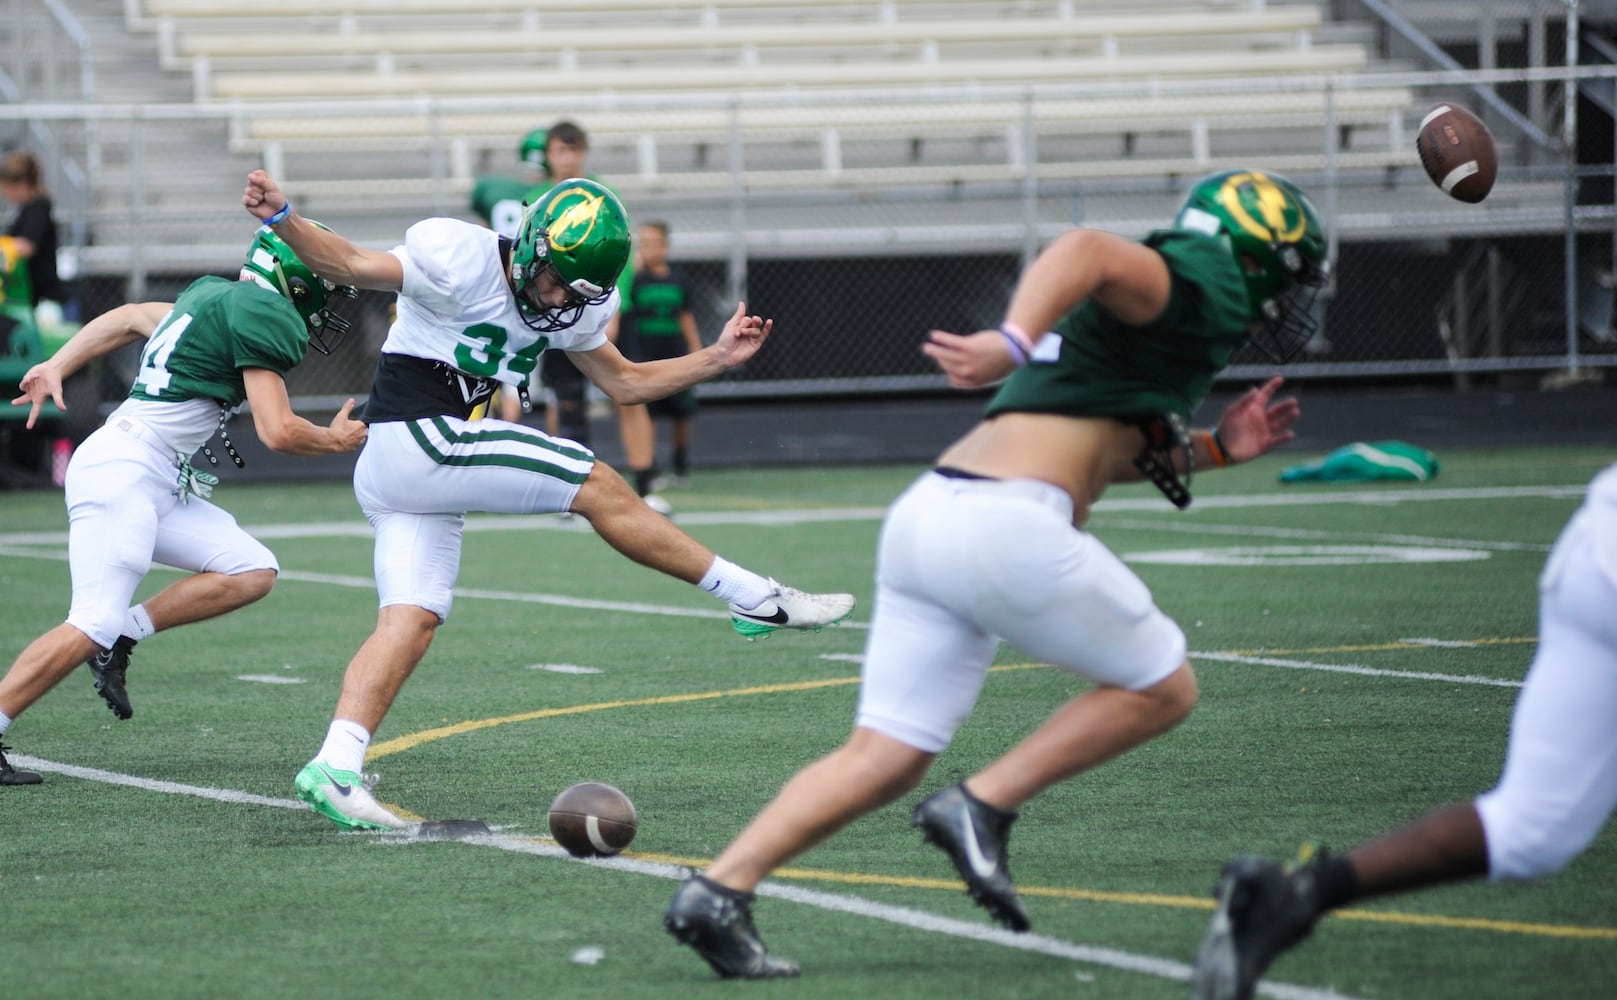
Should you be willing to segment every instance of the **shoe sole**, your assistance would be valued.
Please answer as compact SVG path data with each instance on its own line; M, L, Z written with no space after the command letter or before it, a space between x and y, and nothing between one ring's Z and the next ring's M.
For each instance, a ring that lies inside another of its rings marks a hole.
M319 784L307 783L301 777L295 782L298 798L315 812L323 816L341 828L351 830L355 829L385 831L391 830L391 827L348 816L336 808L331 802Z
M790 978L800 975L800 969L795 963L766 956L766 961L772 963L765 972L758 974L731 971L710 957L703 945L704 933L701 927L685 917L664 915L664 929L679 942L695 951L717 975L724 979L759 980L777 978Z
M126 691L120 686L116 693L109 693L108 689L110 685L97 675L94 685L96 691L116 717L121 721L126 721L132 718L133 712L132 704L129 700Z
M827 627L838 625L850 618L854 610L850 610L838 619L820 625L800 627L770 625L732 617L732 624L736 633L751 641L760 638L766 638L777 631L818 632Z
M1190 1000L1236 1000L1239 993L1239 962L1235 952L1232 911L1239 887L1236 878L1223 878L1217 887L1215 911L1208 930L1198 951L1191 979Z

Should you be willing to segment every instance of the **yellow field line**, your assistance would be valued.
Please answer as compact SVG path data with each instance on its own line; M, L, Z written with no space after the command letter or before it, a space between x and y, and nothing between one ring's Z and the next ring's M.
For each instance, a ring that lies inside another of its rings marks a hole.
M646 697L540 710L466 722L420 731L371 746L367 762L437 740L506 724L625 708L678 704L719 699L805 691L857 684L859 676L754 686L720 691ZM1474 930L1573 939L1617 940L1617 928L1585 927L1405 913L1393 911L1339 910L1330 915L1341 919L1415 926ZM1147 905L1211 911L1213 904L1209 898L1035 886L1018 886L1018 892L1025 896L1134 905ZM881 875L781 867L772 877L794 881L810 881L956 891L964 889L962 884L953 880ZM1285 650L1267 649L1235 652L1239 655L1290 655L1419 649L1433 648L1420 643L1387 643ZM696 859L649 853L625 852L626 857L704 869L711 859ZM1475 645L1536 644L1536 638L1475 639ZM1040 662L994 666L993 673L1045 668Z
M1570 939L1617 940L1617 928L1542 924L1481 918L1464 918L1391 911L1348 910L1333 911L1329 916L1346 920L1412 926L1485 931ZM1209 898L1174 895L1018 885L1016 890L1021 896L1211 911L1215 903ZM953 880L783 867L772 873L771 878L793 881L822 882L851 885L879 886L963 892L964 884ZM625 852L625 856L701 870L709 864L711 860L653 853Z

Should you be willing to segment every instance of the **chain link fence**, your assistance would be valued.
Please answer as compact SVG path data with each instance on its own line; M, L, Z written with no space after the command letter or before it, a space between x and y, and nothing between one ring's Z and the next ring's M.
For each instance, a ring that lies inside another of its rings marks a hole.
M1611 314L1613 264L1610 89L1617 70L1594 59L1568 70L1566 5L1556 2L1449 3L1340 0L1339 17L1378 26L1364 44L1378 57L1374 71L1152 77L1149 81L824 89L739 94L583 95L522 98L432 96L300 101L249 93L221 101L165 104L60 103L0 105L0 128L48 135L55 163L94 164L88 198L59 200L81 318L133 299L169 299L200 273L234 274L252 230L238 199L245 173L265 164L304 212L369 247L393 247L412 221L435 214L470 218L469 189L485 173L521 174L515 150L523 133L567 117L591 134L588 168L619 189L633 220L669 223L674 263L692 279L700 331L711 340L739 299L777 321L776 336L755 361L702 389L708 397L939 391L944 383L918 351L929 327L966 331L996 324L1024 262L1064 228L1085 224L1136 236L1169 222L1186 188L1205 172L1245 165L1284 172L1312 194L1331 227L1335 266L1322 331L1293 372L1312 378L1501 381L1617 365ZM1449 199L1422 173L1412 145L1418 119L1437 100L1457 101L1481 113L1498 139L1502 166L1492 195L1474 207ZM356 334L338 355L301 366L289 382L298 397L364 395L387 324L389 297L367 295ZM251 79L215 58L205 83L226 90ZM1265 368L1244 358L1227 375L1245 379ZM104 380L112 392L128 379L116 362ZM1466 31L1444 32L1469 10ZM1436 38L1445 63L1423 48Z

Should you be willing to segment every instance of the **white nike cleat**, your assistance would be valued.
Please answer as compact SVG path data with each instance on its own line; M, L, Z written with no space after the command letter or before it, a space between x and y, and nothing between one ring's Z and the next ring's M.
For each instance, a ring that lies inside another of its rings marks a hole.
M641 497L642 501L655 512L664 516L671 517L673 513L673 507L671 503L653 491Z
M850 616L855 606L855 596L845 593L814 594L782 585L770 578L771 589L770 596L754 608L744 608L737 604L729 605L735 631L750 640L768 635L780 629L815 630L838 623Z
M361 775L356 772L336 769L317 761L310 761L295 778L295 786L299 799L343 829L364 829L379 830L408 828L413 826L378 803L367 788Z

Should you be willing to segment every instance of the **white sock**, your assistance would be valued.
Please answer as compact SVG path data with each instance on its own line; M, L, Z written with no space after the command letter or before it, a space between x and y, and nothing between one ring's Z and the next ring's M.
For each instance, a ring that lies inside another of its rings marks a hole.
M315 759L328 765L333 769L358 773L362 770L364 758L371 736L367 730L356 722L343 719L334 719L329 728L325 741Z
M3 734L12 722L11 718L3 712L0 712L0 734Z
M129 609L126 616L126 620L122 633L137 642L154 634L156 630L149 615L143 605L138 605Z
M728 604L735 604L745 609L757 607L769 596L773 589L769 580L751 571L730 562L720 557L716 556L698 586Z

